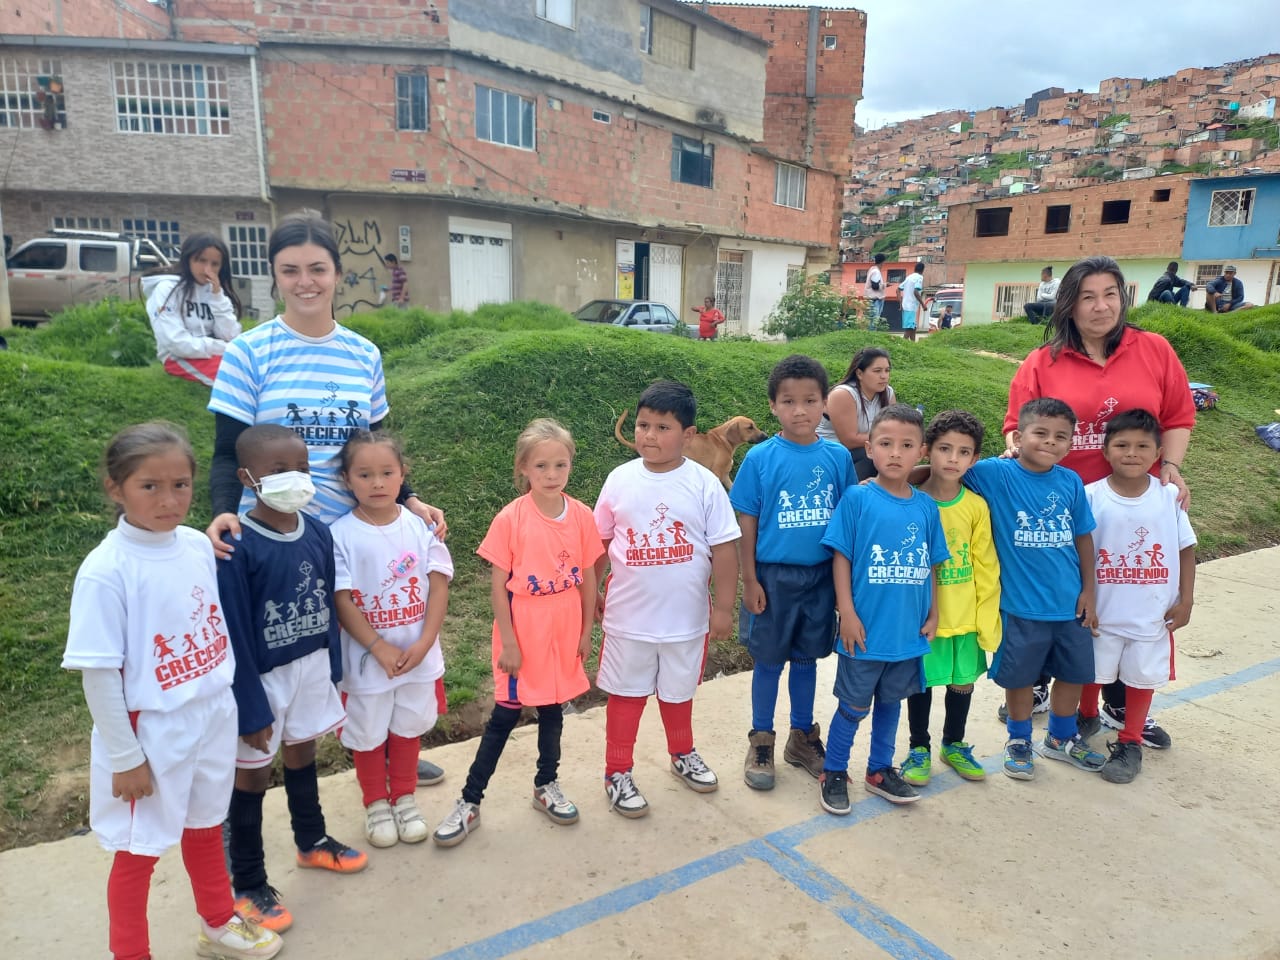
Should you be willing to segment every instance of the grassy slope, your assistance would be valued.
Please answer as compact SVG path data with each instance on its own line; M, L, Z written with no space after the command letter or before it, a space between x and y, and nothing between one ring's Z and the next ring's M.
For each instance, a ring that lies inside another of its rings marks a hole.
M511 497L511 447L516 434L532 416L554 415L572 429L580 447L569 492L590 503L608 471L626 457L612 436L614 420L654 377L679 377L694 385L700 400L699 426L705 430L741 412L766 425L770 420L763 384L771 364L791 351L811 352L839 377L855 347L875 342L891 347L898 395L930 412L957 405L975 411L991 428L986 452L995 452L1013 363L977 351L1020 359L1039 342L1040 330L1016 323L966 328L910 346L897 338L849 330L791 344L706 343L575 325L555 311L523 316L516 324L492 309L478 317L361 319L355 323L384 346L393 410L389 426L402 435L412 459L415 486L448 513L457 572L446 631L451 698L458 705L481 694L488 672L488 583L473 553L495 511ZM57 771L82 762L88 726L76 678L58 669L73 571L111 522L96 476L98 458L106 438L124 424L161 416L187 424L202 464L208 464L212 428L202 388L164 375L157 366L121 370L51 360L25 353L33 339L21 334L8 354L0 354L0 635L0 711L6 718L0 737L0 849L47 830ZM1280 308L1260 310L1208 326L1201 316L1170 307L1139 310L1141 322L1171 338L1193 378L1216 384L1222 407L1201 417L1185 471L1196 495L1193 510L1205 557L1280 541L1280 459L1253 438L1252 425L1271 421L1280 390L1280 355L1260 351L1253 343L1275 348ZM79 797L57 797L69 823L83 815ZM202 489L190 519L198 526L209 514Z

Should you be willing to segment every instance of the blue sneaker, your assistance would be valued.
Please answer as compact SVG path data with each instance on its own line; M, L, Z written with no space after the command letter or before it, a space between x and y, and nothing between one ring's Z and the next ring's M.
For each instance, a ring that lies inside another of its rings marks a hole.
M1088 772L1099 772L1106 762L1106 758L1098 752L1091 750L1083 738L1078 733L1075 738L1060 740L1046 733L1044 740L1036 745L1036 752L1044 757L1062 760Z
M1034 780L1034 757L1030 742L1024 739L1017 738L1008 740L1005 746L1005 753L1003 767L1005 774L1011 778L1023 780Z

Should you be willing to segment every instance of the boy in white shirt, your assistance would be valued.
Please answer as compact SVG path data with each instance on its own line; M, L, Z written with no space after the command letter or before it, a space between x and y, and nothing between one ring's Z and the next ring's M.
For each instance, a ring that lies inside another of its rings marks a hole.
M645 390L638 403L634 438L640 458L613 469L603 486L593 513L606 551L595 569L607 592L597 604L604 633L597 684L607 694L605 787L611 809L631 819L646 815L649 806L633 782L634 748L640 720L649 696L656 693L668 743L672 772L698 793L716 791L719 781L694 748L691 720L693 695L700 681L709 639L724 640L731 634L739 568L735 542L742 536L726 491L712 472L682 454L685 441L695 432L696 399L683 383L658 381ZM715 582L714 606L708 602L708 580ZM603 576L607 565L613 570L607 582Z

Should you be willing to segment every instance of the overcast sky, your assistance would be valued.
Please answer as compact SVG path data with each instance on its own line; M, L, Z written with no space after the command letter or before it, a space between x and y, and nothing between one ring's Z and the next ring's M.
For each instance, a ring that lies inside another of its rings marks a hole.
M862 9L869 14L863 100L858 106L855 120L866 129L948 108L974 109L1015 105L1037 90L1056 85L1068 90L1096 90L1099 79L1115 76L1157 78L1189 66L1215 66L1225 62L1280 51L1280 14L1274 0L1115 0L1099 6L1015 0L828 0L822 7Z

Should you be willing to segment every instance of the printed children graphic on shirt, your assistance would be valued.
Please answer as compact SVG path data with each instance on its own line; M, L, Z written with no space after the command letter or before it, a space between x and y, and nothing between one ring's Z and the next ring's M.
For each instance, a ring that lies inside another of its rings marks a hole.
M1015 546L1033 548L1056 547L1066 543L1073 543L1075 536L1070 509L1057 492L1050 491L1045 497L1043 507L1033 516L1025 510L1016 510L1013 538Z
M377 594L351 590L352 600L370 624L379 630L410 625L425 619L426 603L420 580L417 576L410 575L403 583L396 577L392 577L382 583Z
M285 424L309 445L332 446L342 446L355 430L367 428L368 420L362 415L359 402L353 399L344 399L339 397L340 384L329 380L324 386L325 393L317 402L317 407L307 409L292 401L286 404Z
M1072 441L1072 451L1093 450L1099 451L1103 449L1106 425L1115 413L1119 401L1113 397L1107 397L1092 421L1081 420L1077 422Z
M329 589L323 577L315 577L315 566L309 561L303 560L298 567L299 579L294 592L294 599L283 605L269 598L263 601L263 638L268 649L277 649L307 638L327 635L330 625Z
M887 548L878 543L873 542L870 549L871 561L867 568L867 582L883 584L918 584L927 581L931 576L929 547L927 540L919 539L920 526L912 521L905 528L906 535L897 546Z
M797 497L785 489L780 490L778 498L777 525L779 529L809 527L826 527L835 503L835 488L833 483L824 483L825 472L822 466L816 464L812 469L812 476L802 492Z
M970 544L960 529L955 527L948 527L945 531L946 540L953 552L950 558L938 568L939 585L958 585L973 582L973 566L970 548Z
M647 530L641 531L628 527L625 532L628 543L624 561L627 566L651 566L684 563L692 561L695 552L685 533L685 525L681 520L668 518L670 507L661 501L654 508L654 517L650 522Z
M182 633L183 640L182 653L178 654L174 648L175 636L156 632L153 639L153 655L158 662L155 668L155 676L162 690L167 690L210 672L226 660L229 640L228 635L221 629L223 622L216 603L205 604L204 588L198 585L192 588L191 597L196 603L189 617L190 631Z
M1171 570L1166 564L1166 555L1164 547L1161 543L1146 544L1151 532L1143 526L1138 526L1134 531L1132 540L1124 551L1099 548L1097 552L1096 578L1098 583L1117 584L1150 583L1168 584Z
M556 556L557 564L555 572L544 579L535 574L528 574L526 590L530 596L548 596L575 588L582 583L581 572L578 565L570 565L571 555L566 551L562 551Z

